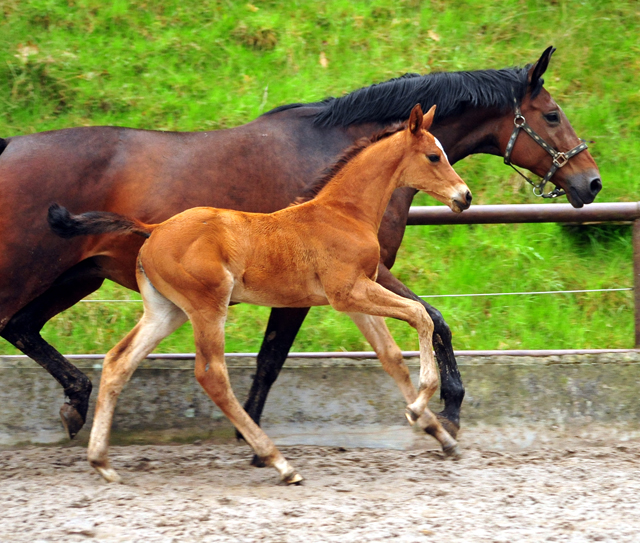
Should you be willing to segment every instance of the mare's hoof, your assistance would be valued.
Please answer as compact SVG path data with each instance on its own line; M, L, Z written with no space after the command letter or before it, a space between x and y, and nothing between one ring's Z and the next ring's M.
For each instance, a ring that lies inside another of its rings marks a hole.
M75 407L68 403L64 403L60 410L60 414L61 420L69 439L73 439L82 428L84 424L84 419L80 414Z
M443 450L445 457L453 460L457 460L461 458L461 453L459 448L457 444L456 444L449 447L444 447Z
M287 476L282 479L282 482L288 485L301 485L303 481L303 479L298 473L294 472L293 473Z
M409 424L413 426L420 416L415 413L415 412L408 407L405 410L405 415L409 423Z
M258 455L254 455L250 463L251 466L261 468L267 467L267 465Z
M455 439L457 438L457 435L460 429L460 426L444 416L442 413L437 413L436 416L438 420L444 429Z

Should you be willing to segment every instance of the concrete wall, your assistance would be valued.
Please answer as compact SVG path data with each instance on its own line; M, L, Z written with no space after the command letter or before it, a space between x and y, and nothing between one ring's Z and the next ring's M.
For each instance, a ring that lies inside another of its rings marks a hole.
M460 357L458 361L467 391L462 413L463 421L462 443L475 443L504 449L550 444L558 440L589 439L596 443L640 438L640 401L637 396L640 379L640 354L630 353L622 355L595 355L540 358L504 357L478 358ZM272 392L263 417L263 427L278 444L312 444L406 448L424 445L425 437L409 428L404 418L404 402L395 385L375 360L293 360L288 361ZM143 362L120 397L114 425L113 443L150 442L203 439L233 439L233 428L200 388L193 376L193 361L155 361ZM30 360L0 357L0 447L65 442L65 436L58 418L58 410L64 400L61 388L47 373ZM254 363L251 359L229 359L228 363L234 390L242 402L250 386ZM74 361L93 380L95 401L100 375L100 364L93 361ZM88 439L89 422L76 439L82 444ZM417 383L418 361L411 358L408 362ZM432 409L440 410L439 401L434 401Z

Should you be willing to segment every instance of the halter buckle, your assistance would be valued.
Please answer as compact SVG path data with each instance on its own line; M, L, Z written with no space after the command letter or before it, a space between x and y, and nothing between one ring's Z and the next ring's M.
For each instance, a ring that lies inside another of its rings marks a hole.
M519 128L522 128L526 122L526 121L525 117L521 114L516 114L514 120L514 125Z
M559 152L554 156L553 161L554 165L558 168L562 168L569 160L569 159L564 152Z

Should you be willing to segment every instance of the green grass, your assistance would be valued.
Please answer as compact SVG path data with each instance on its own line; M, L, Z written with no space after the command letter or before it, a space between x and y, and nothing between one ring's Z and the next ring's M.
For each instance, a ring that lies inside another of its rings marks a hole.
M5 136L83 125L116 125L169 130L199 130L237 126L280 104L321 99L405 73L505 67L533 62L550 43L558 48L545 79L547 88L562 106L579 135L596 142L589 147L600 168L604 187L598 201L638 201L640 179L635 170L640 161L640 16L637 1L517 0L400 1L394 0L305 2L155 1L144 2L77 0L4 0L0 4L0 135ZM568 229L557 225L409 227L393 272L418 294L527 291L632 286L630 228L621 226ZM631 292L617 293L517 297L432 299L452 327L456 349L502 348L631 347L633 342L633 305ZM45 337L63 352L105 352L134 325L141 304L82 304L61 314L45 327ZM534 203L529 187L497 157L466 158L456 168L474 191L474 203ZM313 309L295 345L294 350L368 349L352 322L327 308ZM259 346L269 309L240 306L231 309L227 332L227 351L255 351ZM160 349L174 352L194 349L187 325L164 342ZM416 335L406 324L392 322L393 333L403 348L416 349ZM99 299L131 297L132 293L110 284L92 296ZM0 353L16 352L3 342ZM415 204L432 204L421 195Z

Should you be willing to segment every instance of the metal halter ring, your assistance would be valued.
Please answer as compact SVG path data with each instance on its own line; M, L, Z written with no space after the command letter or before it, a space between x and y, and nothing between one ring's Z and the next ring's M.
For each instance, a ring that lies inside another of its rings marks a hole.
M555 198L566 194L565 191L556 186L551 192L545 194L544 189L546 184L556 172L560 168L566 165L569 159L588 148L585 140L581 140L581 143L569 151L565 152L559 152L547 143L528 125L524 116L521 112L514 91L514 109L515 113L514 122L514 129L505 149L504 160L505 164L510 166L530 184L533 186L533 195L545 198ZM548 172L540 182L536 183L516 168L510 161L510 157L520 130L523 130L552 157L552 164Z

